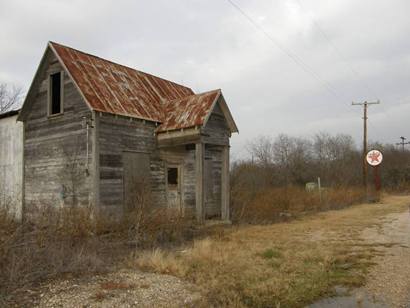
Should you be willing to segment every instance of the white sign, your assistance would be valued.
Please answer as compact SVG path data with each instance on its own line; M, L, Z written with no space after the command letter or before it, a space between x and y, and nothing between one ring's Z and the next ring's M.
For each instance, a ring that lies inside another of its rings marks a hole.
M383 156L381 152L377 150L372 150L368 152L366 156L366 159L369 165L373 166L377 166L378 165L382 162L383 158Z

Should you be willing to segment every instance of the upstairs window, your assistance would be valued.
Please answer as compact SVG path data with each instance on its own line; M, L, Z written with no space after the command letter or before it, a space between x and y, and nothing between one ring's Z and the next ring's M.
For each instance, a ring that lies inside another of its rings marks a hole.
M63 111L63 101L62 96L63 90L62 86L63 82L63 77L61 72L56 72L58 73L51 74L49 77L49 115L53 115L62 113Z

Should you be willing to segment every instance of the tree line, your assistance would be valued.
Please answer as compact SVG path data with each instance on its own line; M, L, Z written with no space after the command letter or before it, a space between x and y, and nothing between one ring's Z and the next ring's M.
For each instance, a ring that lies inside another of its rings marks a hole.
M309 138L295 137L280 133L277 137L260 136L246 146L249 153L249 159L235 161L232 166L232 177L233 185L239 184L257 188L292 186L303 186L308 182L315 182L319 176L323 185L328 187L347 186L357 186L362 184L362 167L363 155L362 150L357 147L352 137L345 134L332 135L321 132ZM410 151L405 149L404 151L393 144L383 144L375 142L369 144L368 148L381 150L384 158L380 168L382 183L385 188L398 189L406 186L410 181ZM369 166L368 181L371 182L373 176L372 167Z

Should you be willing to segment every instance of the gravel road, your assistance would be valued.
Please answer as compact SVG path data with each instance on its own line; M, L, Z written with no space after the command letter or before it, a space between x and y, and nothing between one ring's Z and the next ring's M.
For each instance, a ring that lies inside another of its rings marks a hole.
M383 249L385 254L376 258L377 265L370 271L365 289L371 294L377 297L383 298L389 307L401 307L410 308L410 212L401 213L388 215L381 227L375 230L374 228L366 230L362 236L370 242L383 243L386 245Z

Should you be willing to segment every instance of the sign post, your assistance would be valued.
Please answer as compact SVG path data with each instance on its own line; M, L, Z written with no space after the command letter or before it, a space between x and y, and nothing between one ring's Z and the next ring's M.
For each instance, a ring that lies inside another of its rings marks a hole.
M381 181L379 167L383 159L383 157L382 153L378 150L372 150L367 153L366 158L367 162L371 167L372 165L374 176L374 180L376 200L380 200Z

